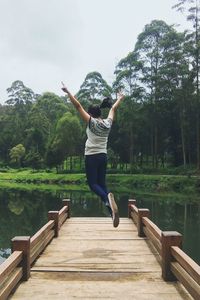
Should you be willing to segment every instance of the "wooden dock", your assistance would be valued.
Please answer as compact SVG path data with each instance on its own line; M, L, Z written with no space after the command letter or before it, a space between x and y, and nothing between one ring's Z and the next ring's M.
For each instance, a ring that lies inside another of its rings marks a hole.
M200 299L200 266L193 261L182 249L182 235L175 231L162 231L150 219L150 213L148 209L137 208L135 199L128 200L128 218L122 218L119 227L113 228L111 218L71 218L70 199L64 199L62 208L58 211L48 211L48 222L32 236L19 236L12 239L12 253L7 260L0 265L0 300L27 300L96 299L140 299L157 300Z
M182 299L193 299L179 282L164 282L161 276L161 269L158 262L159 258L158 252L152 246L147 239L138 237L137 229L131 219L126 218L122 218L118 228L113 228L112 223L110 218L72 218L67 220L61 228L58 238L52 240L41 256L37 260L31 269L31 275L28 281L22 282L15 292L9 299L16 300L26 300L30 299L42 300L46 299L51 300L60 299L129 299L140 300L145 299L160 300L171 299L175 300Z

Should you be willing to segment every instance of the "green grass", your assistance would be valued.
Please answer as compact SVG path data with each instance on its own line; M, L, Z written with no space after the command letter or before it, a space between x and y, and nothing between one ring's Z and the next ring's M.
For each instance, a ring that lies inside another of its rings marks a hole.
M151 192L166 193L173 192L191 194L200 194L200 177L196 176L188 177L189 176L167 175L146 175L138 174L134 175L120 174L108 174L107 177L108 184L113 188L120 189L121 191L134 190L141 190ZM58 185L62 185L62 188L67 188L73 189L74 185L79 186L79 189L85 190L87 186L86 178L85 174L58 174L54 171L55 172L45 172L47 171L34 172L29 169L27 170L10 170L6 172L0 172L0 186L5 186L6 181L8 185L12 182L14 184L23 184L26 188L28 183L34 186L38 185L42 189L42 184L48 184L49 186Z
M64 181L69 182L67 181L74 182L81 181L85 180L85 175L83 174L58 174L55 172L50 173L45 171L41 172L34 172L31 170L26 170L18 171L12 170L8 172L0 172L0 179L3 180L11 180L16 182L18 181L22 181L26 182L30 181L30 183L36 181L44 182L47 181L51 182L52 181L60 182Z

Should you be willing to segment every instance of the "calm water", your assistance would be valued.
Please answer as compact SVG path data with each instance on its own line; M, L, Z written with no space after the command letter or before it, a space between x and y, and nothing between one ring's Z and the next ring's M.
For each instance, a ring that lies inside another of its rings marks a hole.
M61 209L62 198L70 198L72 202L72 216L77 217L82 217L86 216L99 217L107 216L107 212L102 205L99 199L88 192L72 191L74 192L58 190L51 191L40 191L36 190L28 191L0 188L0 263L10 255L10 242L13 237L19 235L28 235L32 236L35 232L45 224L47 220L47 211ZM137 199L138 207L149 208L151 212L151 219L163 230L171 230L178 231L184 235L184 243L183 247L185 252L191 256L197 263L200 263L200 200L194 201L183 195L170 195L166 196L156 195L152 196L139 193L134 193L134 197ZM127 217L127 207L128 199L133 196L128 193L121 193L117 192L116 195L121 217Z

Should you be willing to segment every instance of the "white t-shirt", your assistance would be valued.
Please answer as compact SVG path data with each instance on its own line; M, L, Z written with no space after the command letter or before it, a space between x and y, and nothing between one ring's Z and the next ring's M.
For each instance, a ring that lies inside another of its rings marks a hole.
M87 140L85 146L85 155L89 155L101 153L107 153L107 143L109 134L112 124L112 120L111 118L103 119L98 119L91 117L88 124L86 131L87 136Z

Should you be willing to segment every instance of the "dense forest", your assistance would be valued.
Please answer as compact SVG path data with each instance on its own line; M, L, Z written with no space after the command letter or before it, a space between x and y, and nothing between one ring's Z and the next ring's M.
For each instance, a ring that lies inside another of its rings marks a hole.
M175 8L177 11L185 9L188 21L192 29L181 32L177 31L177 26L167 24L161 20L154 20L145 26L144 30L138 36L134 49L119 61L114 70L115 79L111 86L104 80L97 70L86 75L85 79L76 95L86 109L92 103L100 103L104 97L110 96L114 101L119 90L123 90L126 96L118 111L109 140L108 155L111 166L114 170L119 166L123 168L128 166L131 172L138 168L148 167L154 169L169 167L195 168L200 171L200 109L199 80L200 48L199 7L196 1L179 0ZM85 135L85 127L67 97L60 97L53 93L47 92L41 95L36 94L20 80L16 80L7 90L8 96L4 105L0 105L0 166L10 166L40 168L62 167L67 158L78 157L82 160L84 151Z

